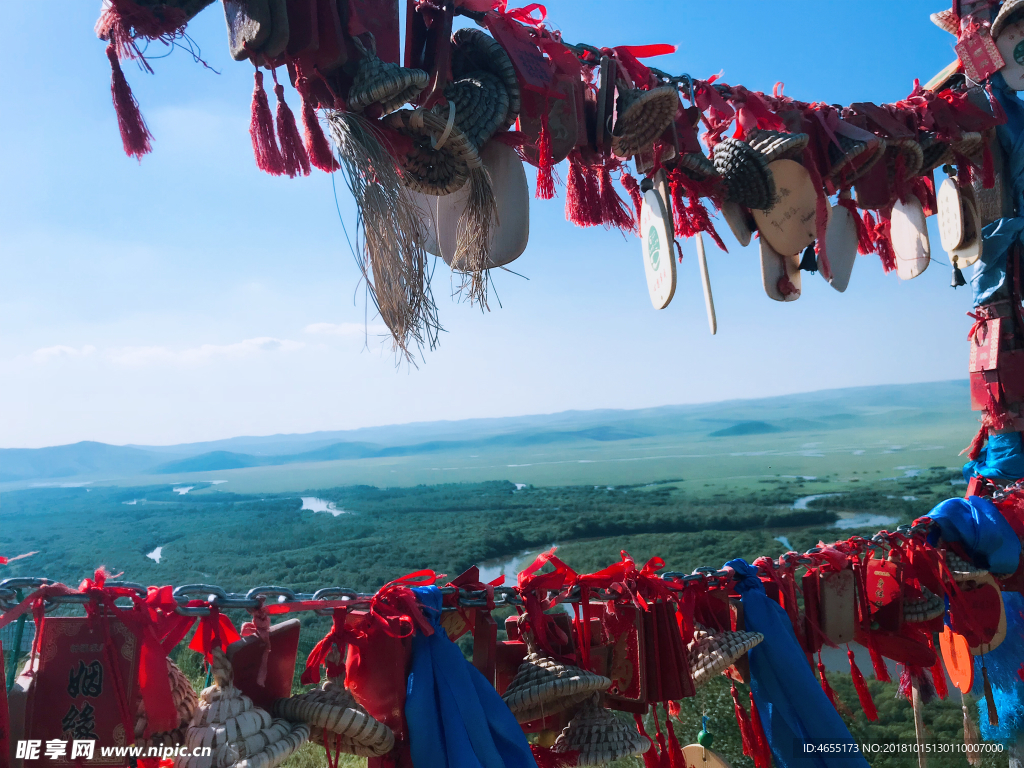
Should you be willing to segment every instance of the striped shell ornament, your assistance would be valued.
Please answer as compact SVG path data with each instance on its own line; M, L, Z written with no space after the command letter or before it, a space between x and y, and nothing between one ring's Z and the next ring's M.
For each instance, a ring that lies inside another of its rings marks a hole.
M596 692L603 692L611 686L610 679L571 665L564 665L550 657L534 651L527 655L502 697L520 724L572 708L590 698Z
M394 735L389 727L369 715L365 709L356 702L353 696L340 679L332 679L325 682L322 687L300 695L275 701L274 714L291 721L305 722L311 729L310 740L331 749L364 757L379 757L391 751L394 746Z
M636 728L632 728L599 703L598 696L593 694L579 709L556 739L553 749L556 753L575 752L579 754L577 765L584 766L606 764L625 757L644 754L650 747L652 743L641 736Z
M956 582L961 582L976 579L988 574L990 572L978 568L961 557L951 550L947 549L945 552L945 562Z
M709 682L714 676L723 672L752 648L759 644L765 638L761 633L748 631L717 631L705 628L698 624L695 629L694 636L688 646L688 661L695 687L699 688Z
M945 611L945 600L922 585L922 598L904 600L903 610L904 620L908 622L922 622L931 620L942 616Z
M196 748L210 747L213 754L206 756L176 757L173 768L277 768L309 738L309 726L304 723L294 724L282 719L272 718L269 713L253 704L252 700L233 686L233 675L230 662L219 649L214 649L213 656L214 685L201 692L190 726L185 734L185 744L192 753Z

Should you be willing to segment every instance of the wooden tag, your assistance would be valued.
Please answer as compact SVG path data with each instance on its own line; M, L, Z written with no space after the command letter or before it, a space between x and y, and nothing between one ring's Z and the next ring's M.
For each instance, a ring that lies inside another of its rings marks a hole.
M596 140L597 151L604 157L611 157L612 126L614 125L615 109L615 83L617 68L617 62L613 58L605 56L601 58L599 77L599 86L597 100Z
M84 617L48 617L43 624L39 670L30 689L27 703L24 739L66 741L69 758L74 740L95 741L95 751L89 765L128 766L128 757L103 755L100 746L126 746L134 743L134 733L126 733L121 719L111 662L106 647L107 640L113 644L113 659L128 703L138 699L137 675L141 644L126 626L116 619L101 616L93 620ZM39 760L24 760L25 768L53 765L41 752Z
M316 0L287 0L289 35L287 50L288 55L293 58L301 56L314 54L319 46L317 22Z
M676 285L676 268L671 225L660 196L653 190L645 192L640 220L640 233L645 271L651 301L655 309L662 309L668 306L673 297Z
M944 250L951 252L964 242L964 233L965 228L963 202L958 185L952 178L947 178L942 182L937 193L938 223L941 244Z
M776 184L778 200L775 206L769 211L754 209L752 213L762 238L766 239L778 253L788 256L799 254L816 239L816 205L817 199L813 183L806 168L795 160L776 160L768 165Z
M975 616L986 626L982 627L985 637L992 633L990 640L971 647L969 652L974 656L986 654L997 648L1005 640L1007 631L1005 607L1000 590L993 576L987 573L964 584L964 597L975 611Z
M490 258L487 268L495 268L512 262L525 252L529 238L530 195L524 165L515 150L499 141L491 140L480 151L480 157L491 178L497 211L497 221L491 225ZM459 222L468 202L470 191L468 182L463 188L449 195L439 197L423 196L428 207L432 204L434 216L425 218L428 223L432 220L436 222L436 255L440 255L451 267L457 244ZM424 247L430 251L428 237Z
M992 38L987 28L980 28L974 32L963 37L954 47L964 67L965 74L973 81L980 83L988 78L1003 67L1005 63L999 47ZM1000 37L1007 33L1004 29Z
M866 564L867 573L866 578L867 598L871 618L883 631L898 632L903 622L902 575L902 567L900 563L871 557Z
M962 245L950 252L951 259L956 259L957 266L962 267L973 265L980 257L982 252L981 221L976 206L973 200L973 194L968 192L963 197L963 212L964 234Z
M674 220L671 193L666 171L662 168L652 177L653 188L661 200L666 214L667 225L672 236L675 237Z
M820 576L818 608L822 630L826 637L838 646L852 641L855 633L856 622L855 597L856 599L854 571L847 567L843 570L824 573Z
M602 618L602 630L612 646L609 666L606 676L613 681L606 695L606 699L610 708L631 711L646 712L648 705L644 648L644 628L639 609L629 604L608 604Z
M271 23L269 0L224 0L224 8L228 31L229 53L235 61L245 61L254 53L261 49L271 34Z
M434 256L441 256L441 250L438 243L438 209L440 198L437 196L424 194L404 187L402 192L417 209L419 216L419 228L416 233L416 240L421 247Z
M732 768L731 764L720 754L697 744L691 744L682 748L682 752L684 759L684 765L688 768Z
M922 274L927 268L930 261L930 247L926 224L926 219L920 202L916 196L911 195L906 203L897 200L893 207L891 215L891 237L896 264L897 276L903 280L910 280Z
M234 674L234 686L250 697L257 706L272 710L274 700L291 696L299 640L300 624L299 619L291 619L272 626L270 630L270 652L267 662L267 674L264 685L259 685L257 678L263 655L264 646L258 635L248 635L229 645L227 649L227 657L232 663Z
M972 373L982 371L998 370L1002 318L991 318L980 324L971 339L969 370Z
M488 14L485 19L488 29L509 55L521 83L528 90L544 91L552 85L554 77L553 67L543 56L537 46L530 38L529 33L524 26L504 16Z
M996 47L1004 62L1001 72L1009 88L1015 91L1024 90L1024 19L1005 25L995 42Z
M953 685L963 693L968 693L973 685L974 675L973 660L966 639L945 626L940 635L940 648L945 668Z
M774 300L782 302L794 301L799 298L801 289L801 272L799 268L800 255L784 256L773 249L764 236L759 238L761 270L763 286L767 295ZM784 288L790 289L784 293Z
M826 231L826 251L833 277L828 281L832 288L843 293L848 285L858 254L857 225L853 214L842 205L832 206L830 219Z
M702 232L697 232L695 236L695 240L699 267L705 304L707 318L711 335L717 334L717 320L710 280Z
M521 95L521 111L519 117L520 129L529 143L524 144L523 150L525 158L534 165L538 164L539 159L536 146L539 140L542 114L547 111L552 163L556 164L564 160L576 145L578 137L578 124L576 98L577 92L574 81L560 77L553 91L540 92L524 90Z
M749 214L737 203L733 201L725 201L722 206L721 211L725 220L737 241L743 247L749 245L752 235L752 228Z

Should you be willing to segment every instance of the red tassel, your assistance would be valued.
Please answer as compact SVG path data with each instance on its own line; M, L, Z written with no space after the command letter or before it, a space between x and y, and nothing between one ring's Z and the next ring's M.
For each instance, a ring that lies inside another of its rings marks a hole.
M888 216L880 213L878 219L871 233L874 249L879 256L885 273L893 272L896 268L895 256L891 240L891 222Z
M752 692L750 694L751 718L751 729L756 747L757 753L754 758L755 768L771 768L772 762L772 755L771 750Z
M856 202L851 198L846 198L840 197L837 203L847 209L852 215L855 225L858 243L858 253L862 255L872 252L873 246L869 227L866 222L867 218L871 215L866 210L863 219L858 212ZM870 226L874 226L873 217Z
M274 122L269 106L267 95L263 86L263 74L258 68L254 74L255 84L251 108L251 119L249 131L252 140L254 153L257 166L262 170L273 175L280 175L284 173L283 160L274 135Z
M874 252L875 246L873 238L873 234L876 224L875 220L870 211L865 210L862 222L863 230L858 227L858 253L861 255L866 255ZM863 239L861 235L863 231Z
M982 449L987 441L989 433L989 426L983 422L967 450L970 461L976 461L979 457Z
M626 231L635 231L637 226L634 218L615 189L610 174L610 169L606 163L600 170L600 204L602 222L607 228L614 227Z
M585 165L579 152L574 150L570 156L570 168L567 186L565 212L566 219L577 226L584 227L592 226L600 223L599 196L597 181L596 170L589 166Z
M669 176L669 183L672 200L673 212L673 221L676 235L684 238L693 237L697 232L692 219L688 214L687 202L684 196L684 186L681 179L682 173L678 169L674 169Z
M308 90L308 85L303 86L304 81L301 77L297 83L298 88L302 101L302 119L304 128L306 152L311 165L325 172L330 173L338 170L340 166L335 158L320 124L312 102L309 97Z
M669 768L687 768L686 762L679 743L675 734L670 718L666 716L666 725L668 733L668 738ZM671 713L671 705L675 702L670 702L669 712Z
M294 115L284 99L284 86L277 82L276 72L272 72L275 83L274 89L277 100L276 125L281 154L283 171L292 178L300 174L305 176L310 174L310 166L309 159L297 127Z
M946 683L946 675L941 660L937 660L936 664L930 668L931 675L934 691L940 700L945 700L948 696L948 687Z
M639 222L642 210L643 194L636 179L628 173L623 172L620 179L630 198L635 210L636 221ZM595 188L597 188L597 179L596 170L590 169L594 171L593 178Z
M851 675L859 700L866 717L870 721L876 721L878 716L876 707L869 691L864 677L856 663L854 654L849 648L847 653L850 665Z
M873 644L869 644L869 650L876 679L882 682L892 682L885 661Z
M541 199L548 200L553 198L555 194L554 189L553 169L550 134L547 111L541 114L541 127L537 142L538 160L538 171L535 197Z
M653 741L644 728L641 715L635 713L634 717L637 727L638 733L649 742L650 746L643 754L645 768L660 768L660 757L655 746Z
M143 119L137 103L122 71L113 41L106 46L106 54L110 63L112 76L111 83L112 98L116 113L124 150L127 155L141 160L142 156L151 152L151 134Z
M819 660L817 666L820 678L821 687L828 698L833 707L837 707L835 694L827 679L825 667L821 660L820 651L818 655Z
M734 705L734 712L740 731L743 750L743 754L755 760L759 752L757 743L750 718L743 706L739 698L738 692L735 685L731 685L731 694Z

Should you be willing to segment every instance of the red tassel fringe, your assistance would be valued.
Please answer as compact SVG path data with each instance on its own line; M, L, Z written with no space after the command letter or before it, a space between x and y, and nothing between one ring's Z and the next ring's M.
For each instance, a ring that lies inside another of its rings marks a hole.
M852 198L844 198L840 197L837 203L847 209L852 215L855 225L858 243L858 253L864 255L872 252L873 248L872 240L869 228L866 222L871 213L866 211L863 219L859 213L856 203ZM874 222L872 218L870 227L874 227Z
M976 434L967 450L970 461L976 461L979 457L982 450L988 438L989 432L989 428L987 424L983 423Z
M537 142L538 160L538 171L535 197L541 199L548 200L553 198L555 194L554 190L553 167L551 149L550 132L546 110L541 116L541 127Z
M624 202L615 189L610 174L609 165L603 165L600 172L600 205L602 221L606 228L615 227L621 230L632 232L636 230L637 224Z
M891 220L880 212L877 223L870 217L870 213L865 212L864 223L868 228L872 239L873 249L879 256L885 273L893 272L896 268L895 256L891 240Z
M645 768L660 768L660 757L655 746L653 741L644 728L641 715L635 713L634 717L637 727L638 733L649 742L650 746L643 754Z
M688 768L679 743L675 734L670 718L666 716L666 726L668 733L668 753L669 755L668 768Z
M751 727L757 754L754 758L755 768L771 768L772 762L772 755L771 750L752 692L750 693L751 721Z
M860 703L866 717L870 721L876 721L878 716L876 707L869 691L864 677L856 663L854 654L849 648L847 653L850 665L851 675Z
M755 760L755 766L759 751L751 720L741 702L735 685L731 686L731 694L734 705L734 712L740 732L743 749L743 754Z
M825 667L821 660L820 651L817 667L819 674L821 686L823 690L833 707L836 707L836 696L827 679Z
M111 81L111 93L125 154L140 160L142 156L151 152L151 135L140 112L139 106L121 69L114 42L112 41L106 46L106 54L110 63L112 76Z
M582 228L601 224L600 207L600 195L596 169L585 164L579 152L574 150L570 157L570 168L566 194L565 216L567 220Z
M283 160L274 135L274 122L269 105L267 95L263 86L263 74L258 68L254 74L254 90L251 109L251 119L249 131L251 136L256 164L262 171L275 175L283 175L284 171Z
M873 668L876 679L882 682L892 682L885 661L873 644L869 645L869 647Z
M298 88L302 101L302 118L304 130L305 147L308 158L312 166L328 173L338 170L340 166L334 156L320 124L313 104L308 95L308 86ZM301 78L298 82L300 86L304 83Z
M277 100L276 125L284 173L293 178L298 175L309 176L311 169L309 159L302 142L302 138L298 130L294 114L287 104L284 97L284 86L278 83L274 72L275 85L274 89Z
M638 183L634 177L625 171L621 174L620 179L629 196L635 210L635 215L638 226L641 215L642 209L643 196ZM597 189L597 177L595 171L593 182Z

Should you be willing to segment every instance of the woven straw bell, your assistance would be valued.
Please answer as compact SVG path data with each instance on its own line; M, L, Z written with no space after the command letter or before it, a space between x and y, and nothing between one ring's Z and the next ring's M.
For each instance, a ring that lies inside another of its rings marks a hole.
M372 717L355 699L352 693L345 687L343 677L329 679L319 688L299 695L277 700L274 705L274 714L287 720L304 722L311 727L310 740L328 748L364 757L378 757L390 752L394 745L394 735L389 727ZM334 656L334 663L340 663L340 655L335 647L331 652Z
M707 156L700 152L693 152L680 155L676 162L677 166L689 177L699 181L702 181L718 175L713 162Z
M364 51L365 55L360 61L347 98L347 109L356 112L360 112L372 104L379 103L385 115L393 112L417 97L429 82L429 74L422 70L402 67L397 64L383 61L377 57L374 51Z
M172 697L179 719L178 727L170 731L153 734L147 739L144 735L148 720L144 704L140 697L136 712L135 729L135 743L146 748L181 744L185 739L185 734L193 717L199 698L184 673L168 658L167 665Z
M608 710L600 705L598 696L591 696L580 708L556 739L553 749L556 753L575 752L579 754L577 765L583 766L607 764L624 757L643 754L650 748L651 742L641 736L636 728L630 728Z
M473 146L479 149L504 124L509 113L509 97L506 88L498 77L486 71L476 71L448 85L445 89L445 98L455 106L455 122ZM443 118L446 108L440 108L435 111Z
M646 90L628 88L621 80L618 89L617 112L616 120L612 133L612 149L615 155L622 158L629 157L649 149L671 124L679 108L679 98L677 90L669 85Z
M904 600L903 611L904 620L908 622L922 622L931 620L943 615L945 611L945 603L943 599L926 588L921 586L922 598Z
M827 177L841 186L848 186L866 174L884 154L886 142L880 138L872 142L837 134L838 145L834 142L829 142L828 149L829 169ZM864 153L872 153L866 157Z
M512 61L502 46L494 39L480 30L472 28L464 28L456 31L452 38L452 74L455 81L484 72L497 77L504 89L508 98L508 106L505 114L496 128L496 132L505 131L514 124L521 110L521 91Z
M797 160L809 142L809 136L803 133L795 134L772 130L762 129L753 129L746 135L746 143L762 155L766 163L770 163L776 160L789 159Z
M770 210L776 202L776 189L774 179L762 154L745 142L732 138L725 138L714 147L714 166L723 179L726 191L726 199L751 209Z
M764 638L761 633L746 631L714 631L697 624L692 641L688 644L688 661L694 684L698 688L706 684L715 676L723 672L752 648L759 644Z
M961 582L978 579L988 574L990 572L978 568L961 557L951 550L947 549L945 552L945 562L956 582Z
M219 648L213 651L213 664L214 685L202 691L184 742L191 751L204 746L212 748L212 756L176 757L173 768L277 768L309 738L309 726L305 724L293 724L281 719L272 718L268 712L254 705L252 701L233 686L233 673L230 663Z
M596 692L603 692L611 686L611 680L574 666L564 665L550 657L534 651L528 654L503 695L504 700L519 722L527 722L572 708L590 697Z
M392 113L385 118L385 124L412 139L413 146L410 152L399 158L403 181L410 189L425 194L438 196L447 195L460 189L468 179L470 171L483 166L477 150L454 121L444 118L436 112L421 109L411 110L402 110Z

